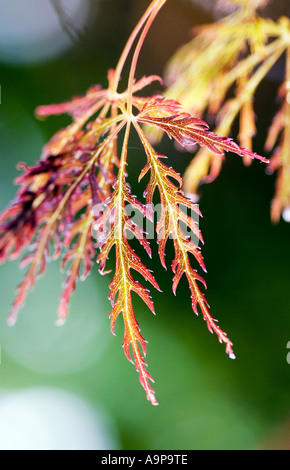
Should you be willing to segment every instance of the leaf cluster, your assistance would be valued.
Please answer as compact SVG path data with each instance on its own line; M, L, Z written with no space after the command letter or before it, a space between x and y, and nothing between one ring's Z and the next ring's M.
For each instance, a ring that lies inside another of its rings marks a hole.
M9 317L9 324L14 323L30 289L44 272L49 259L60 259L66 278L58 309L58 324L63 324L68 316L68 305L78 280L87 278L96 260L101 274L106 274L109 255L113 252L115 261L114 270L110 284L111 328L113 333L118 316L122 316L124 324L123 346L126 357L134 364L147 397L153 405L157 404L154 391L150 383L152 379L145 362L146 344L135 316L132 294L136 293L154 314L154 307L148 286L161 290L153 274L131 246L130 240L133 236L151 257L150 243L142 225L133 220L130 209L137 211L143 219L153 220L154 194L159 194L161 209L156 225L158 252L162 266L166 269L165 252L169 238L173 239L174 255L171 265L173 276L172 288L175 295L182 275L187 279L194 313L201 312L210 331L216 333L219 340L225 344L227 354L234 359L232 343L210 314L204 292L205 282L194 266L195 261L205 272L205 265L199 245L203 239L193 214L200 214L197 205L184 194L182 177L166 163L166 157L155 150L146 134L148 126L158 130L183 147L198 144L217 157L222 157L226 151L243 156L267 161L262 157L240 147L228 137L222 137L210 131L206 122L190 114L175 100L158 95L153 96L139 95L142 90L156 80L161 81L160 77L152 76L135 79L137 62L142 44L155 17L166 0L153 0L129 38L116 68L108 72L108 86L105 90L98 86L91 87L85 95L61 104L41 106L36 110L38 117L67 113L72 117L72 123L55 134L44 148L40 159L32 168L20 163L19 168L24 172L15 180L19 188L15 199L0 217L0 263L23 256L20 265L27 268L24 279L19 286ZM136 133L144 149L146 162L139 176L139 184L143 184L143 179L146 174L148 181L144 186L144 199L139 201L133 194L128 181L128 162L129 140L132 132ZM122 70L133 45L135 45L126 90L118 91Z
M276 193L272 202L271 217L274 222L278 222L281 215L289 213L290 201L289 182L290 154L288 145L290 133L289 125L290 119L289 103L290 99L290 18L282 17L276 21L262 17L258 10L264 8L266 1L236 0L231 2L239 8L218 21L192 29L194 38L176 53L167 66L166 77L167 88L164 94L169 98L173 97L182 103L187 111L199 117L207 116L216 123L215 133L230 136L235 123L238 124L238 141L241 146L253 151L253 140L257 132L255 102L255 98L258 87L281 57L285 58L285 75L277 98L281 105L270 127L265 143L265 150L272 157L268 172L277 172L277 180ZM224 160L223 158L216 159L207 149L201 149L194 157L184 176L184 188L188 193L197 194L200 184L213 181L219 174ZM251 163L251 159L246 157L244 161L247 166Z

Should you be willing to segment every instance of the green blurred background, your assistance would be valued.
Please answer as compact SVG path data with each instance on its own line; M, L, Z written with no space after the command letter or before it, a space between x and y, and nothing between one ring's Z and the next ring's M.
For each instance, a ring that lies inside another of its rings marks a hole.
M95 268L87 281L79 284L71 303L69 320L63 327L55 327L56 313L63 278L57 263L50 264L46 276L40 279L14 327L7 327L6 320L15 288L23 276L16 261L0 267L0 294L1 304L0 327L1 360L0 373L0 448L70 448L191 450L200 449L290 449L290 365L287 361L287 344L290 338L290 227L284 221L275 227L270 223L269 208L275 185L275 176L266 176L264 165L255 162L247 169L238 156L229 155L218 181L201 188L200 208L203 214L200 225L205 241L203 252L207 267L208 298L213 315L232 340L237 359L230 361L216 337L209 333L203 319L192 314L187 283L181 282L176 298L171 291L172 273L163 271L156 255L150 264L163 291L153 293L157 316L153 316L140 301L136 300L136 313L143 335L148 341L148 368L154 378L158 407L153 407L147 402L134 367L127 362L122 350L122 320L118 321L115 338L110 332L108 290L109 276L101 277ZM13 180L17 174L16 163L21 160L31 165L39 158L42 146L61 127L69 123L68 117L53 117L43 122L35 119L34 110L38 105L64 101L77 94L83 94L90 85L99 83L105 86L107 70L115 66L127 37L150 0L118 0L82 1L82 9L89 9L72 17L68 6L79 2L67 0L61 26L69 41L69 47L56 57L42 57L42 42L37 43L38 60L25 59L25 43L12 46L0 36L0 69L1 95L0 118L0 209L4 208L15 195ZM169 0L153 26L140 58L138 76L162 73L166 62L177 48L189 39L191 26L213 19L210 13L183 0ZM256 140L256 152L263 153L262 145L276 105L275 99L280 73L279 66L259 90L256 101L259 136ZM171 143L165 140L159 149L169 155L170 163L182 173L190 161L190 155L177 152ZM137 140L131 147L131 182L137 193L144 190L136 184L137 171L146 160ZM13 6L16 17L21 18L18 1L0 0L0 9ZM36 11L32 10L30 19L42 25ZM83 14L83 23L77 23Z

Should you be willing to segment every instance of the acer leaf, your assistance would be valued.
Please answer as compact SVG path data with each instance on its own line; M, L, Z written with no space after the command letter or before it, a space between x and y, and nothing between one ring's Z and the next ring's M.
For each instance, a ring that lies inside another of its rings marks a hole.
M43 149L40 161L30 168L23 164L18 167L24 172L15 180L19 187L15 200L0 216L0 263L23 256L21 264L27 268L23 281L19 286L8 320L10 324L14 323L30 289L44 272L49 259L60 259L66 277L58 309L58 325L62 325L68 317L68 305L78 281L87 278L96 260L101 274L109 274L108 261L110 253L114 253L115 264L110 285L109 299L112 307L110 314L112 333L119 318L123 318L124 328L123 348L127 359L134 364L147 397L153 405L157 404L146 362L146 342L142 335L135 313L132 293L137 294L153 314L155 310L148 286L161 291L153 274L129 243L132 236L138 241L145 257L151 257L151 247L142 223L138 224L132 217L132 211L137 212L141 218L153 221L153 198L156 191L160 195L161 209L156 226L158 251L161 263L166 269L165 252L169 238L173 238L174 256L171 265L173 273L172 289L175 296L182 276L187 278L193 311L197 314L200 309L210 331L216 333L220 342L225 344L227 354L234 359L232 343L210 315L206 299L201 289L207 286L193 264L206 271L199 244L204 242L196 220L196 215L201 215L198 208L183 192L183 179L174 169L166 165L166 156L159 154L150 143L142 127L150 125L166 134L177 143L184 146L197 144L214 153L218 160L225 151L266 161L263 157L241 148L230 139L211 133L206 122L187 113L177 101L158 96L149 97L137 95L143 88L160 78L153 75L136 80L135 75L138 58L143 42L154 19L166 0L154 0L143 15L130 37L115 69L108 72L108 86L105 90L98 86L91 87L84 97L75 97L69 102L57 105L40 106L37 110L38 117L67 113L72 117L72 123L55 134ZM129 182L127 161L130 135L132 131L137 133L146 153L147 161L139 176L140 185L145 174L149 173L149 181L145 189L145 199L140 201L133 195ZM136 40L127 87L122 93L117 90L126 60Z
M150 282L155 288L159 290L158 284L151 273L141 261L129 244L126 235L127 230L131 231L140 241L150 255L150 249L144 234L139 227L134 226L126 213L125 202L130 202L135 207L140 208L139 204L136 204L130 193L129 189L126 185L125 181L121 181L113 193L109 204L99 223L99 228L103 227L109 222L111 225L109 232L103 240L98 258L100 265L100 273L104 272L107 259L112 248L115 246L116 267L114 277L110 284L110 293L109 298L113 308L110 314L111 320L111 329L113 333L116 321L120 313L122 313L125 327L123 346L126 357L133 363L130 353L130 345L132 347L135 366L139 374L140 381L146 392L147 397L153 404L157 404L154 392L150 386L148 381L153 379L146 370L146 364L144 360L146 353L146 346L144 338L141 336L140 329L135 317L131 294L132 291L137 293L142 299L154 314L154 308L153 303L147 289L134 279L131 271L133 270L142 275L145 280ZM140 352L139 346L140 344L142 352Z
M234 355L232 348L232 342L228 339L226 335L217 325L209 313L207 301L197 285L199 281L206 287L205 281L192 267L189 255L193 255L205 272L206 271L205 264L198 245L190 239L190 237L182 231L180 224L182 222L189 227L192 232L202 242L202 236L196 225L195 220L187 215L180 207L181 205L201 215L197 206L184 196L180 186L182 183L180 176L171 168L165 165L160 159L166 158L155 151L140 128L141 127L135 126L144 146L147 156L147 163L140 175L140 180L150 170L150 179L146 191L147 205L152 205L154 191L158 188L161 200L161 214L156 226L158 236L159 254L162 265L166 269L165 258L165 252L166 244L170 235L172 235L174 245L175 257L171 265L174 275L172 288L175 295L180 280L183 274L186 276L190 288L193 311L198 315L197 304L200 307L204 318L210 331L216 333L220 341L226 343L226 352L233 359ZM172 183L172 178L177 184Z
M231 0L222 4L225 15L209 24L194 26L192 30L193 38L173 55L166 67L164 80L167 87L164 93L168 99L174 99L180 102L186 111L200 118L210 119L214 123L214 133L226 137L234 134L237 125L237 142L251 153L244 155L243 161L248 167L252 162L251 152L255 145L254 138L259 130L259 121L256 106L256 95L272 69L282 60L285 74L278 98L282 105L269 129L268 135L265 139L265 150L271 152L271 164L268 173L277 171L276 192L271 204L271 220L277 222L286 214L285 220L289 218L290 197L289 186L289 157L283 136L288 135L289 120L287 116L287 91L285 92L289 78L290 21L287 14L275 20L267 17L267 12L262 10L269 1L265 0ZM211 182L219 175L224 161L222 154L218 161L211 151L204 148L197 151L183 176L185 193L192 194L197 200L200 185ZM162 133L152 132L152 137L156 141ZM276 133L278 129L281 135L278 140Z
M163 131L171 138L175 139L180 145L185 147L196 144L206 147L213 152L217 154L222 154L226 151L230 151L236 153L241 156L246 155L267 163L267 159L246 149L241 148L229 138L216 135L208 130L209 126L202 120L194 117L184 111L179 103L161 97L157 97L146 103L138 116L138 121L158 127ZM165 117L154 117L155 113L161 114L163 109ZM174 114L167 115L170 110Z

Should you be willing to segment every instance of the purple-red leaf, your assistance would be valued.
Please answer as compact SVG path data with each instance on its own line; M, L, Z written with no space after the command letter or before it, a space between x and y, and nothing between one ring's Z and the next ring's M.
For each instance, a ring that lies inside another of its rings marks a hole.
M159 128L179 144L184 147L190 146L196 144L206 147L217 154L222 154L230 151L241 156L245 155L259 160L268 163L267 159L255 153L250 152L249 150L240 148L233 140L228 137L223 137L216 135L208 130L208 125L200 119L192 116L184 111L179 103L162 97L155 97L146 103L137 117L139 122L155 126Z

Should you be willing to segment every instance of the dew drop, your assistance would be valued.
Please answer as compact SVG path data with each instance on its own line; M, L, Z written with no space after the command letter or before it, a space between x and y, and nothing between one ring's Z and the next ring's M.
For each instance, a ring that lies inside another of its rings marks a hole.
M66 322L65 318L59 318L55 321L55 325L57 326L61 326L60 327L64 325Z
M187 193L184 195L194 203L197 203L198 202L200 198L198 194L192 193Z
M289 223L290 221L290 207L286 207L286 209L285 207L282 213L282 217L285 222Z
M8 327L9 326L14 326L16 322L16 319L11 316L12 317L8 317L6 321Z

